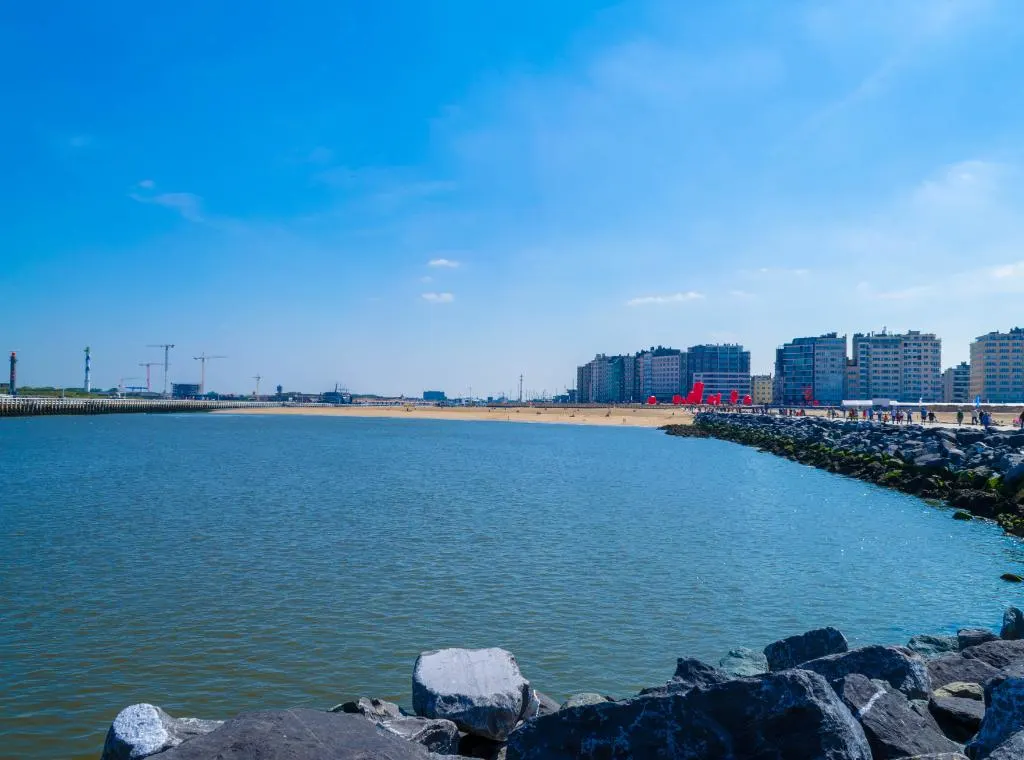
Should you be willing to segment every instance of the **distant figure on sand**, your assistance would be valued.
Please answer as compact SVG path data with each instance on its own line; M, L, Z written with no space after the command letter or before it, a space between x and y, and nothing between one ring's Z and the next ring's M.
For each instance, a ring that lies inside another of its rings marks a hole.
M1018 418L1018 423L1022 430L1023 432L1024 430L1024 411L1023 409Z
M956 415L957 425L958 427L962 426L963 421L964 417L964 413L962 409L958 409Z

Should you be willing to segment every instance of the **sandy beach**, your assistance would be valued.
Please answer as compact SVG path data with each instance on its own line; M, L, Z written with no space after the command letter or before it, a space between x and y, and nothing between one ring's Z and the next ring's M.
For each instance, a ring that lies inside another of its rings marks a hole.
M389 407L352 405L323 407L313 406L276 407L257 409L236 409L225 413L240 414L305 415L321 416L434 420L487 421L531 423L566 424L600 426L657 428L669 424L691 424L692 416L688 411L667 407L645 408L613 408L603 407L581 408L535 408L396 406Z

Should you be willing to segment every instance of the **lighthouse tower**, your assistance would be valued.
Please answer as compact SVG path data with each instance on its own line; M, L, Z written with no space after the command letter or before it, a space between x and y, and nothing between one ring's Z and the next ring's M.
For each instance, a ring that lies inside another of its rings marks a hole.
M84 349L85 356L84 375L84 386L83 386L85 393L91 393L91 350L89 346Z

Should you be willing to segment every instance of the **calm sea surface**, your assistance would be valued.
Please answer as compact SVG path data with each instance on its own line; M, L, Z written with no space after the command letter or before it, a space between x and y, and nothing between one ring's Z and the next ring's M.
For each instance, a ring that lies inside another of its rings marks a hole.
M506 646L536 687L560 700L574 691L591 690L622 696L670 678L678 655L715 660L737 644L760 648L776 638L826 624L838 626L854 642L903 643L913 633L952 631L963 625L995 626L1005 604L1020 600L1020 589L998 579L1004 571L1022 572L1023 546L988 524L954 522L946 509L727 443L671 438L657 431L531 424L202 415L0 419L0 757L97 759L109 721L126 704L148 700L175 714L221 719L248 709L302 705L324 707L365 694L409 703L412 664L419 651L446 646Z

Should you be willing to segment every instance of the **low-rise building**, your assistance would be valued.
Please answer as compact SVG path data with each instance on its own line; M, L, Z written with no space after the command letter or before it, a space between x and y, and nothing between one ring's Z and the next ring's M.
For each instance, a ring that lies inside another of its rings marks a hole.
M771 405L774 399L773 380L773 376L769 374L764 375L751 375L751 392L752 400L755 405L764 406Z

